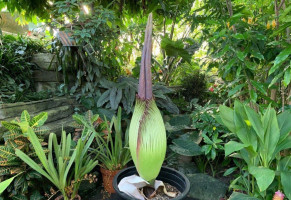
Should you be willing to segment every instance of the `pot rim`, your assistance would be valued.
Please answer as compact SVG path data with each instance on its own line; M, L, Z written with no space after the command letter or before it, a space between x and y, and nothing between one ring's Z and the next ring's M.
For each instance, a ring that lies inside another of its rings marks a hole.
M164 166L162 166L161 168L161 172L164 169L172 171L178 174L185 180L185 184L186 186L182 192L180 190L181 194L178 197L170 199L173 200L179 200L183 198L184 197L186 197L190 190L190 182L188 178L182 173L172 168ZM122 197L128 199L126 198L131 198L133 200L133 199L138 200L120 191L118 187L117 179L122 172L123 174L123 172L137 167L133 166L130 166L132 167L128 167L121 170L114 176L113 182L113 186L117 194L121 195Z

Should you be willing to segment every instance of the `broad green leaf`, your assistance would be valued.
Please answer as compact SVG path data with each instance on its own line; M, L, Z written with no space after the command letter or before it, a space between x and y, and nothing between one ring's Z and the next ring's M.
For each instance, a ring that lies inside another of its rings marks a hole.
M100 97L97 102L97 107L101 107L102 106L107 102L109 101L110 97L110 89L106 91L100 96Z
M261 60L265 59L264 58L264 56L258 51L252 51L251 54L252 52L252 56Z
M290 167L291 169L291 154L290 156L286 156L282 159L280 160L279 164L279 168L278 170L282 172L284 171L288 172L289 170Z
M223 105L222 104L219 108L220 113L219 111L220 118L225 126L233 133L235 133L236 129L235 125L234 124L234 111L230 108L227 107Z
M215 56L218 58L222 57L229 49L229 45L228 44L224 46L224 48Z
M277 144L279 145L277 145L274 153L275 155L281 151L286 149L290 149L291 145L291 135L289 135L281 142Z
M236 53L237 57L242 61L244 61L245 57L247 56L247 52L239 51L239 49Z
M271 82L268 87L269 88L277 82L279 78L280 79L283 75L284 71L282 71L282 72L276 75Z
M271 184L273 181L275 177L275 171L272 170L268 168L264 167L249 166L249 172L255 177L260 191L261 192L265 191Z
M289 84L291 80L291 66L290 67L285 71L284 76L283 82L285 87L287 87ZM290 64L291 65L291 62Z
M229 199L230 200L260 200L257 198L253 197L246 194L235 192L233 192Z
M236 76L239 77L241 73L242 67L240 65L236 71Z
M291 199L291 173L290 171L288 172L281 172L281 181L284 191L284 193L288 199Z
M26 111L28 110L24 110L21 115L21 121L26 122L28 122L29 124L30 120L30 116L28 112Z
M177 138L179 139L174 139L173 142L174 145L170 145L170 148L175 152L181 155L188 156L195 156L203 154L203 153L200 146L193 141L191 140L187 140L183 138Z
M245 85L245 83L243 84L238 85L232 89L228 92L228 97L231 97L232 96L241 90Z
M250 94L251 100L252 102L256 103L257 99L258 96L256 92L252 89L251 91L250 89Z
M231 174L237 170L237 167L232 167L228 169L224 172L223 176L227 176Z
M237 33L231 36L237 39L241 40L245 39L244 35L240 33Z
M236 132L235 132L238 138L240 139L242 143L251 145L253 150L256 151L257 147L257 138L256 134L254 130L251 126L251 124L246 113L244 105L238 101L235 101L234 106L235 113L234 114L234 125L236 128Z
M278 143L280 143L288 136L291 131L291 125L290 121L291 117L291 111L289 110L287 110L283 112L277 116L278 124L279 124L280 134L280 138Z
M183 40L180 39L176 41L174 41L167 37L164 37L161 42L161 48L165 51L167 55L172 57L176 57L180 56L181 57L190 64L192 56L184 47L184 45Z
M232 59L225 65L225 70L227 70L225 71L230 70L231 67L236 63L236 59L234 58Z
M117 109L122 97L122 90L120 89L118 89L114 87L114 89L113 87L110 91L110 101L111 109L115 110Z
M44 176L48 179L53 183L54 183L53 179L51 179L51 177L36 163L29 157L24 153L21 150L17 149L15 151L17 156L26 163L33 169Z
M264 139L263 148L263 152L265 155L264 157L268 159L262 161L267 163L271 161L278 143L280 136L280 132L276 114L276 111L269 106L264 115L263 116L262 120L265 134Z
M17 178L17 175L4 181L0 182L0 193L1 195L12 182L15 178L16 176Z
M42 146L39 140L36 135L33 131L31 127L29 127L28 130L27 134L33 146L36 153L42 164L47 171L49 171L48 168L49 170L48 162L44 151L43 150Z
M37 115L38 116L33 117L29 125L32 127L38 127L42 126L45 122L47 120L48 116L47 112L43 112Z
M261 116L248 106L245 106L245 110L252 127L253 127L256 133L262 142L264 142L264 130L263 125L261 121Z
M256 70L256 63L248 61L249 60L245 60L244 62L247 68L253 71Z
M231 141L225 144L225 156L227 156L234 152L238 151L248 146L248 144L244 144L233 141Z
M265 95L267 95L267 91L262 83L257 82L253 80L251 80L251 84L258 90Z
M289 56L291 53L291 45L290 45L281 52L280 53L275 59L273 67L270 69L269 74L269 75L275 72L280 66Z

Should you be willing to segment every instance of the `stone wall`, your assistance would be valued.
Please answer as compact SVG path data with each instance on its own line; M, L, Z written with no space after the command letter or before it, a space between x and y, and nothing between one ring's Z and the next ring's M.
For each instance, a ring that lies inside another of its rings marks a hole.
M0 104L0 121L9 121L15 119L17 116L19 119L23 110L27 110L31 116L35 116L41 112L48 112L48 118L45 124L51 131L57 134L61 133L62 128L68 132L72 132L73 128L69 125L73 122L72 115L74 112L74 106L76 102L73 98L62 97L60 98L53 98L45 100L36 101L28 102L22 102L6 104ZM6 130L0 123L0 138Z

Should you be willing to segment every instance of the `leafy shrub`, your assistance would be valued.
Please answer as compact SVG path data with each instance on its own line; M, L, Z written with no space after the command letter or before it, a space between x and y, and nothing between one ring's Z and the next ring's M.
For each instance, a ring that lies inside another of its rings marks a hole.
M258 113L248 106L243 104L239 101L235 101L233 109L225 106L220 106L220 116L223 123L234 135L235 139L225 144L225 155L227 156L231 155L243 160L243 165L241 172L236 179L232 181L230 187L234 189L238 189L246 193L251 196L257 197L261 197L264 199L271 199L275 191L279 188L283 188L284 192L289 199L291 198L290 186L291 172L291 156L283 154L283 151L291 148L291 125L289 122L291 115L290 110L277 115L275 110L269 106L263 113Z
M26 153L31 156L32 159L38 161L36 154L34 150L30 144L30 142L27 136L27 130L29 127L33 129L38 136L41 142L43 139L43 134L48 133L48 129L43 125L47 118L47 113L44 112L32 118L30 116L27 111L23 111L21 115L20 119L13 120L10 122L2 121L2 126L8 129L3 136L5 144L0 146L0 179L5 180L15 175L17 175L9 188L8 186L9 197L18 199L23 198L29 197L34 190L39 187L38 183L41 179L41 175L30 168L20 159L16 156L15 151L16 149L20 149ZM46 148L44 152L47 152Z
M181 86L183 89L182 88L181 93L185 98L185 100L190 102L192 99L196 98L199 100L198 103L205 103L205 99L207 98L207 88L206 75L198 71L196 71L196 72L190 75L185 76L181 81Z
M138 86L138 80L134 78L130 77L120 77L117 82L109 81L104 79L100 81L100 86L106 90L96 99L91 98L90 100L84 98L83 102L87 104L84 106L88 109L91 109L97 106L97 108L106 107L104 108L116 111L118 107L122 104L124 109L128 115L130 113L134 110L133 109ZM153 87L153 93L155 97L156 101L158 107L162 108L171 113L178 114L179 112L178 108L171 100L167 95L173 92L173 90L163 85L159 84L155 84ZM97 103L95 102L97 99Z
M0 45L0 77L1 75L0 84L0 102L14 102L27 100L26 94L29 93L31 94L33 86L32 71L33 65L30 61L32 55L35 53L43 50L43 47L41 43L26 38L20 37L15 37L10 35L1 36L2 45Z

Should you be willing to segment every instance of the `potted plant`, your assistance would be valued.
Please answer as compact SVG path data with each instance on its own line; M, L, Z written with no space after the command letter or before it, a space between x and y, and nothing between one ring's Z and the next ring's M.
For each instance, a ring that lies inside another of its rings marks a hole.
M86 174L90 172L98 163L97 159L92 159L88 152L88 150L94 138L94 133L87 130L83 130L83 134L85 137L79 140L74 148L72 149L74 145L70 134L67 135L65 131L62 131L61 140L59 144L58 142L56 134L52 133L50 134L48 144L48 153L44 150L39 139L32 128L28 126L26 133L31 143L40 162L39 164L30 158L29 154L24 153L22 150L18 149L15 150L15 154L23 161L33 169L49 180L58 190L62 194L55 199L71 200L76 199L80 199L82 198L78 195L78 191L82 180L88 180Z
M131 159L130 152L128 148L128 130L126 131L124 144L122 138L121 114L122 112L119 106L117 117L114 115L110 123L107 119L103 120L97 115L93 115L91 111L87 111L90 112L86 114L86 117L79 115L74 115L73 117L77 123L82 125L82 127L92 131L95 133L97 146L94 148L91 150L97 154L97 158L100 162L100 170L102 175L103 183L105 190L109 193L114 193L115 191L113 187L113 178L120 170L124 168ZM113 133L115 134L113 139Z
M136 103L129 129L129 142L130 152L136 168L132 167L128 168L121 171L114 177L114 188L121 198L128 199L137 199L127 193L121 192L119 188L119 184L123 178L128 177L136 173L152 187L156 184L156 178L175 187L179 190L180 195L172 199L183 199L189 191L190 187L189 180L184 175L177 171L166 167L161 167L165 158L167 145L166 132L162 116L155 102L152 91L151 68L152 36L152 14L149 14L145 35L145 40L142 55L140 73L138 93L136 97ZM150 196L154 195L154 191L151 195Z

